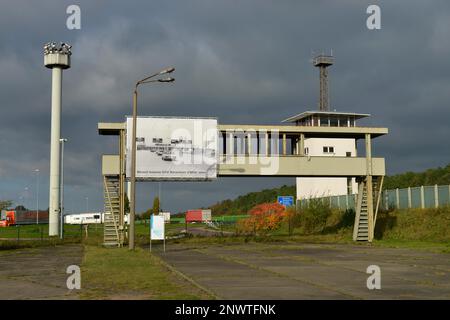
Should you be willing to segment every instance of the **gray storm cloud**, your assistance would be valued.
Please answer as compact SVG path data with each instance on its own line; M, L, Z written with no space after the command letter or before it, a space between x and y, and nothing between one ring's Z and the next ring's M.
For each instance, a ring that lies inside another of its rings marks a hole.
M102 210L100 154L117 152L117 142L114 138L98 136L96 126L99 121L122 121L131 111L131 95L134 82L147 74L171 65L176 67L174 85L145 87L140 90L139 107L142 115L217 116L220 123L276 123L290 115L317 107L318 73L310 64L311 52L333 49L337 62L330 70L331 104L336 110L369 113L373 116L365 124L390 127L390 134L375 141L374 154L386 156L389 174L448 164L450 156L447 139L449 135L450 67L448 60L450 49L449 1L375 1L382 9L382 30L370 31L366 28L366 9L373 1L207 1L78 1L82 14L82 29L70 31L65 26L67 1L40 1L38 6L32 1L10 1L0 3L0 99L2 112L0 119L0 197L18 201L27 187L28 202L32 203L36 182L33 169L40 168L40 202L47 205L50 122L50 71L43 67L42 46L46 41L67 41L73 45L72 68L64 74L62 135L68 138L65 157L67 210L72 211L85 210L85 196L92 210ZM206 205L250 191L282 184L294 184L294 179L228 179L206 183L163 183L163 208L175 211ZM138 211L150 207L158 187L153 183L140 183L138 190Z

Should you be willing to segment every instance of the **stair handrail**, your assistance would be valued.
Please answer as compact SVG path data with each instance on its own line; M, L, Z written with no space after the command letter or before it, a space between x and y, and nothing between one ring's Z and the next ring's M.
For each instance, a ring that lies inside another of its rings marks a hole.
M353 233L353 240L356 241L357 239L359 227L360 217L362 205L362 201L365 184L365 181L361 181L359 184L358 192L357 196L356 212L354 228Z
M112 216L113 221L116 234L117 238L117 242L118 244L120 243L119 234L116 222L115 215L113 211L112 203L111 202L111 198L109 192L108 186L107 183L107 179L105 175L104 177L104 184L107 195L110 211L110 213Z
M379 207L382 192L382 188L384 180L384 176L381 176L381 180L378 185L377 183L378 188L376 204L374 216L373 227L375 231L376 219L377 221L377 215Z

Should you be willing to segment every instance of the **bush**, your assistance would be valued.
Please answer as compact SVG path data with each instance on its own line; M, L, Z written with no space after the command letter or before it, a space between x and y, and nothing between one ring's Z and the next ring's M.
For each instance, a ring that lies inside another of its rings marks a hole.
M329 204L325 204L319 199L310 199L307 206L301 209L298 214L298 220L296 219L301 229L302 233L308 234L315 233L319 233L323 232L327 224L327 219L332 215L332 210L329 206Z
M251 217L239 220L237 224L237 229L238 233L242 233L246 234L253 233L255 236L257 232L264 235L271 231L278 229L281 225L281 223L285 217L285 207L277 203L264 203L253 207L249 212L250 216Z
M299 218L300 216L297 212L295 208L296 207L288 207L285 212L284 223L287 224L288 228L288 234L291 235L296 227L298 227L300 224Z
M391 212L380 212L376 223L375 234L376 239L392 240L445 241L450 241L450 207L441 207L443 208L412 209L398 209Z

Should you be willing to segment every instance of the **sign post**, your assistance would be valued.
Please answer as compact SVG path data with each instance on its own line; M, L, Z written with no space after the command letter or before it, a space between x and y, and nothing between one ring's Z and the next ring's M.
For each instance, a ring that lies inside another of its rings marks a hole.
M292 196L278 196L277 198L277 202L282 205L286 207L289 207L294 205L294 197Z
M277 198L277 202L282 205L286 208L294 206L294 197L292 196L278 196ZM288 225L288 230L289 236L291 235L292 231L291 214L289 214Z
M164 216L162 215L151 215L150 222L150 253L152 249L152 240L163 240L163 249L165 253L165 227Z

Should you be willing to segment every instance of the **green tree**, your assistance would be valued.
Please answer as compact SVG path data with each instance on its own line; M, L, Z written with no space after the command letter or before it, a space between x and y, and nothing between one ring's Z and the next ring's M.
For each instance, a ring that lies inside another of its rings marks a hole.
M148 224L147 223L147 220L151 219L150 218L151 213L152 215L152 209L149 209L147 210L140 215L142 217L140 218L144 220L144 225Z
M450 184L450 163L444 167L432 168L422 172L408 172L391 176L387 176L384 183L383 188L386 189L404 188L411 187L416 187L424 185L432 185L436 184L441 185L445 185Z
M153 210L152 210L155 215L159 214L160 210L160 204L159 197L155 197L153 203Z
M12 203L12 201L10 200L0 200L0 210L6 209L10 207L11 207Z

